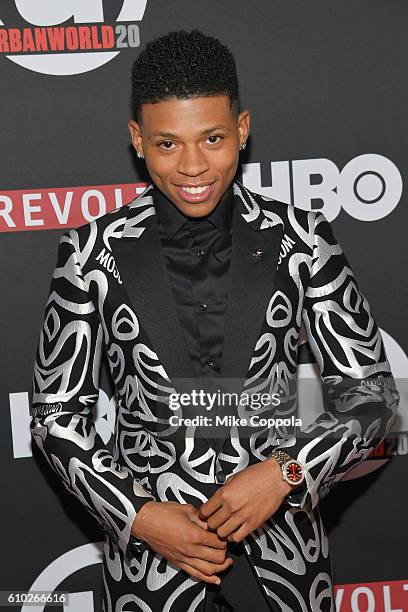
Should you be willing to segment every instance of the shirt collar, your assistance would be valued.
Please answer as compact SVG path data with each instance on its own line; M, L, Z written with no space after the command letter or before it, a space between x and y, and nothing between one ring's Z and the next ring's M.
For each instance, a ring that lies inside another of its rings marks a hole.
M191 217L183 214L163 193L158 187L154 185L153 199L156 213L160 224L167 238L171 239ZM226 235L230 235L231 231L233 206L233 185L231 184L227 191L218 203L214 210L207 216L201 218L207 220L215 227Z

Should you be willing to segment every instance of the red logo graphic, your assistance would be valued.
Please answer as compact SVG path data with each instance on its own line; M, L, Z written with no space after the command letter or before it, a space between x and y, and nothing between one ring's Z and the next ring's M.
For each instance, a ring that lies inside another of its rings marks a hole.
M146 188L147 184L143 183L136 183L132 184L122 184L66 188L4 191L0 193L0 232L55 229L77 227L94 220L99 217L130 202Z
M408 578L407 580L338 585L334 587L336 607L337 612L406 612L408 609Z

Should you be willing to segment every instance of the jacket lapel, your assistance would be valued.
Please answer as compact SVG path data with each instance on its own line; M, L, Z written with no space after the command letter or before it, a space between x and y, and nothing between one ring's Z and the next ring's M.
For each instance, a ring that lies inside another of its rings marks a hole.
M253 194L239 183L234 181L234 209L232 223L232 243L229 299L224 321L223 357L221 370L220 387L241 394L269 301L273 293L275 275L283 231L283 223L277 215L270 215L266 218ZM191 389L191 382L198 384L177 312L166 265L162 253L153 196L154 190L152 185L128 206L129 210L122 234L110 240L113 254L123 281L123 286L136 313L151 342L152 346L171 381L172 386L181 393ZM215 440L209 439L204 428L199 431L219 452L229 435L229 429ZM232 414L228 407L219 406L217 414Z
M232 232L232 244L229 299L225 318L223 352L221 375L223 387L228 391L237 393L237 398L241 394L260 333L269 301L274 292L275 276L283 233L283 223L279 216L272 214L267 218L263 213L259 203L260 196L256 196L236 181L234 185L234 195L235 201ZM220 435L216 441L216 447L219 452L230 434L230 428L226 428L225 435ZM219 408L219 415L233 414L227 404Z
M151 186L131 204L122 235L117 239L111 240L112 250L123 281L123 286L136 313L152 344L152 348L157 354L159 360L177 391L184 392L188 387L186 379L195 380L195 375L175 306L167 268L162 252L153 198L148 192L153 190Z

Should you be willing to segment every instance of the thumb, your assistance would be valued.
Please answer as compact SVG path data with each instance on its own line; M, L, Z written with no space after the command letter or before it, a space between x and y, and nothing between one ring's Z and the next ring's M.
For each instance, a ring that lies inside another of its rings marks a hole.
M207 530L208 528L207 522L202 520L199 518L197 509L194 509L194 511L191 511L188 515L191 521L201 528Z

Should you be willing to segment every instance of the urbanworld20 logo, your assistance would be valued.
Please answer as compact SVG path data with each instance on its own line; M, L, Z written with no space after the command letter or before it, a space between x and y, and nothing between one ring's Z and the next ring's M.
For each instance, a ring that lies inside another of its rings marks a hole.
M140 36L138 22L142 21L148 0L117 0L109 3L102 0L66 0L59 2L52 0L15 0L6 8L1 7L0 24L0 55L4 55L13 62L32 71L50 75L73 75L87 72L105 64L114 58L124 49L140 47Z

